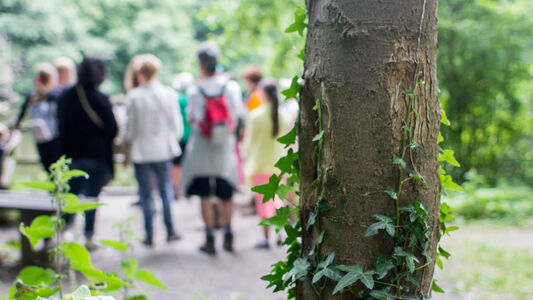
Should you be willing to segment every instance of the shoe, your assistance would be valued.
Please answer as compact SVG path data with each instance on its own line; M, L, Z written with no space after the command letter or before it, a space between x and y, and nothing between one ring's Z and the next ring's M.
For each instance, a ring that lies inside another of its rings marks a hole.
M212 236L207 236L205 244L200 247L199 250L209 255L215 255L216 253L216 251L214 243L214 237Z
M167 242L171 242L180 240L181 238L181 236L175 232L173 231L172 231L167 234Z
M86 241L85 246L88 251L91 252L95 250L99 247L97 243L92 239L94 238L88 238Z
M233 245L233 234L230 232L226 232L224 236L223 249L227 251L228 252L234 252Z
M153 246L153 238L150 234L149 236L146 236L144 240L141 242L145 245L151 247Z
M266 241L260 241L262 242L258 242L254 247L256 249L270 249L270 246L268 242Z

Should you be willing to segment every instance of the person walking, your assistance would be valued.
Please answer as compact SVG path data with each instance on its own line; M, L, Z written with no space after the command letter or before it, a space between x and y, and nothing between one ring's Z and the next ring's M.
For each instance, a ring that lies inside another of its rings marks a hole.
M112 179L114 174L113 153L113 141L118 131L117 124L113 114L109 97L98 90L99 85L106 79L106 72L104 60L94 57L85 57L78 67L78 84L65 89L58 102L59 142L61 153L72 159L71 168L85 171L90 176L86 178L77 177L70 181L71 192L81 196L81 200L96 202L103 187ZM85 211L85 223L84 234L86 238L86 247L91 250L96 249L96 244L93 240L96 214L96 210ZM66 217L68 223L70 219Z
M154 213L150 175L154 175L162 202L164 221L167 232L167 243L180 239L174 228L173 220L170 205L171 201L174 197L170 176L171 162L174 157L180 155L181 151L178 142L183 132L183 127L180 111L176 101L177 96L173 89L162 84L156 78L162 62L152 54L145 54L137 57L133 67L133 73L138 86L130 90L127 94L127 119L125 136L126 144L126 158L124 163L126 168L133 161L136 179L138 183L141 204L144 218L145 236L143 243L148 246L153 246L153 217Z
M237 160L235 151L236 139L234 133L234 127L239 119L244 117L245 111L242 101L241 89L237 82L230 80L216 72L217 63L220 51L216 44L209 42L203 42L197 52L202 80L199 85L190 89L187 115L192 128L186 150L182 174L182 185L188 195L196 195L201 197L201 210L205 228L206 241L199 250L213 256L216 252L214 240L215 214L214 201L218 204L220 220L224 231L223 249L233 252L233 234L231 228L233 205L232 197L238 185Z
M11 131L19 129L22 121L27 113L29 113L29 120L28 124L36 144L42 166L49 173L49 166L53 163L60 157L57 138L58 133L57 124L57 102L60 92L57 86L58 76L56 69L50 63L40 63L36 65L36 74L34 82L35 86L35 90L27 95L24 103L16 121L11 127Z
M278 172L274 166L279 159L283 156L285 151L282 144L276 140L287 131L289 121L285 113L279 108L278 91L275 81L266 79L261 82L259 90L261 97L264 101L262 105L254 110L248 115L243 143L245 158L244 172L248 186L254 186L267 184L271 175ZM281 200L276 196L274 200L269 200L263 204L263 196L254 192L255 204L258 216L262 219L270 218L276 216L276 209L282 206ZM268 226L263 226L264 239L257 244L255 248L266 249L270 248L269 239L269 234L270 230Z

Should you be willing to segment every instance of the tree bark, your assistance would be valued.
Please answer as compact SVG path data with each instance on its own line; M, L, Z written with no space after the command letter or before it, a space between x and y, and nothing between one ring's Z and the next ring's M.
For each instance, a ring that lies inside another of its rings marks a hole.
M416 201L423 204L430 216L430 254L433 259L429 266L416 273L421 287L402 290L401 295L413 298L430 297L439 231L440 197L437 138L440 127L440 107L436 74L437 20L438 0L307 0L309 21L306 44L305 67L299 130L301 181L300 192L301 198L300 215L303 226L302 257L307 256L315 243L318 233L316 225L305 231L309 214L313 211L318 195L333 208L319 215L320 231L326 231L319 254L324 257L335 251L335 264L361 264L365 270L375 269L376 255L393 252L394 240L381 234L365 239L365 232L370 224L375 223L374 214L393 216L396 210L395 203L384 191L398 185L398 168L393 163L393 156L402 152L402 127L407 116L408 102L404 92L415 86L417 77L424 82L412 104L419 116L409 130L419 146L406 160L408 168L415 168L423 177L429 186L412 180L403 186L400 207ZM350 293L331 296L335 282L329 281L322 295L318 296L311 286L311 275L297 283L297 299L353 299ZM320 131L314 122L318 119L317 111L311 108L318 102L320 113L319 126L324 132L318 160L313 159L317 143L311 140ZM319 183L315 192L306 192L314 183ZM365 289L361 284L354 286L356 291ZM309 258L316 264L316 255Z

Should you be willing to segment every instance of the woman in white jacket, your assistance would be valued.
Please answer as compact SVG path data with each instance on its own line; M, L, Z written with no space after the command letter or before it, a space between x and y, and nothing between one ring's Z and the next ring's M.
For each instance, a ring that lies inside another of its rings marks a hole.
M129 91L127 95L127 122L125 135L126 143L126 155L125 166L127 167L130 161L133 162L136 177L139 187L140 200L143 210L146 235L143 243L149 246L153 246L153 227L152 223L153 207L150 173L154 175L163 205L164 220L167 231L167 241L171 242L180 239L174 229L170 207L170 203L174 196L170 176L171 160L182 153L178 143L183 131L181 116L176 100L177 96L173 89L163 85L156 79L161 63L158 58L150 54L145 54L134 58L133 75L138 83L137 87Z

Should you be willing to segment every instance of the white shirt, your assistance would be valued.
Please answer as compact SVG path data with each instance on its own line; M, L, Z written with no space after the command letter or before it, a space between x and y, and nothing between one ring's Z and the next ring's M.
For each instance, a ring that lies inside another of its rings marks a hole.
M125 139L131 142L130 155L133 163L157 162L169 160L181 154L181 150L178 143L183 133L183 126L180 108L177 102L178 97L175 91L169 87L163 85L156 80L130 90L127 95L127 117Z

